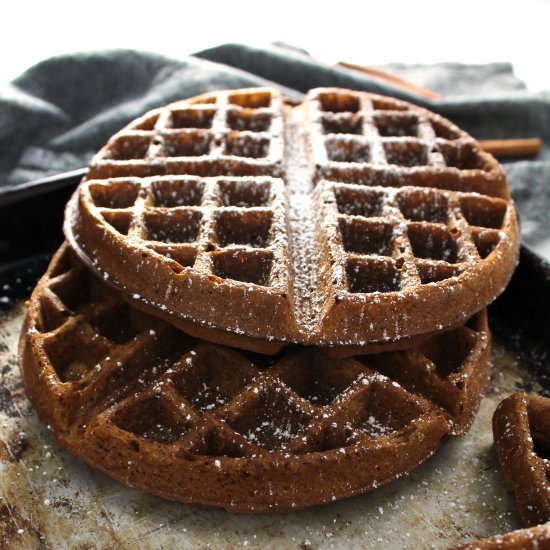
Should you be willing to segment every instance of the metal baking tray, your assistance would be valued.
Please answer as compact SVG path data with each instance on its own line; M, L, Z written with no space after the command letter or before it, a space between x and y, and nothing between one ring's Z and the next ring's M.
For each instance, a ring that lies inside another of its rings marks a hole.
M470 540L502 533L521 527L512 496L505 489L496 459L491 429L492 414L499 401L516 390L546 394L550 388L550 266L527 248L522 248L520 264L508 289L489 309L494 341L492 381L471 430L464 438L449 439L431 459L410 474L368 494L337 503L285 515L239 516L223 511L207 511L167 501L129 489L62 451L31 407L23 391L16 358L17 342L24 312L23 301L46 266L50 254L61 241L61 215L69 191L65 187L42 197L34 197L0 210L0 549L196 549L213 548L312 549L349 548L445 548Z

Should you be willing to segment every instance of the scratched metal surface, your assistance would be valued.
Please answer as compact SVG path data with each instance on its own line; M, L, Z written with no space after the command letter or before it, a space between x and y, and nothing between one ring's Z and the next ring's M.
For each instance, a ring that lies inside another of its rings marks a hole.
M335 548L445 548L466 540L504 532L520 527L512 499L503 486L492 444L491 417L498 402L519 387L539 390L536 380L518 365L502 346L496 344L493 359L495 371L490 388L471 431L462 439L449 440L435 456L411 474L370 494L322 507L286 515L236 516L223 511L203 511L138 493L83 464L58 448L53 438L34 412L24 394L16 360L17 341L24 309L19 305L0 317L0 548L19 549L113 549L294 548L298 549Z

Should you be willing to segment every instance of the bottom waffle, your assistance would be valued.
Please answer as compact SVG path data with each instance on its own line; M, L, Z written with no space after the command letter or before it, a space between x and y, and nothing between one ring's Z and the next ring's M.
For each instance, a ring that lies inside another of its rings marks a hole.
M148 305L139 300L133 299L132 295L121 293L120 295L132 306L144 312L161 318L193 337L213 343L236 348L266 355L274 355L280 352L285 348L294 345L287 342L261 339L205 326L195 322L176 317L166 313L161 309ZM328 347L319 347L330 356L344 358L366 354L373 354L410 349L418 346L443 331L435 331L392 340L371 342L363 345L351 345L345 344ZM445 332L449 331L465 324L461 321L460 323L446 327Z
M287 348L274 356L264 356L198 341L159 319L135 309L101 281L92 276L64 244L33 293L20 342L20 364L27 394L61 445L80 458L126 484L166 498L206 507L221 507L238 512L290 511L336 500L369 491L413 469L434 453L447 435L464 433L474 416L487 375L490 341L485 311L458 329L432 338L413 351L345 359L332 358L321 350L310 348Z

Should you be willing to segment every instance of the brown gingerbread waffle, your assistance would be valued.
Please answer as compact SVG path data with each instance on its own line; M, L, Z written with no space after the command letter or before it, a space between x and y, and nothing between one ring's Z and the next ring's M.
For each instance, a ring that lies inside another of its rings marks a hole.
M516 214L501 166L468 135L438 115L403 102L370 94L334 89L312 90L301 105L289 106L274 89L255 89L212 93L152 111L120 131L92 160L89 171L66 210L65 233L72 247L89 267L128 297L199 337L239 347L274 353L290 342L344 349L343 354L382 350L384 343L404 341L404 347L431 333L459 326L497 296L508 282L517 258L519 242Z
M489 538L470 542L455 548L454 550L546 550L550 548L550 524L546 524L526 529L518 530Z
M32 294L20 344L20 362L25 388L32 402L61 445L85 461L130 486L185 503L244 512L287 511L325 503L368 491L411 470L433 454L447 435L470 422L455 416L455 408L439 396L436 384L420 384L417 395L360 360L332 358L316 348L287 348L275 356L266 356L197 341L167 323L130 306L116 291L92 274L64 244ZM485 351L490 346L485 314L479 314L465 329L472 336L467 357L460 351L454 371L479 402L481 389L467 380L484 378L487 367ZM439 369L438 353L425 348L425 365L444 381L448 368ZM464 347L460 329L455 334L459 344L434 340L433 347L444 346L448 354ZM413 360L405 382L414 388L414 371L420 379L424 375ZM469 402L463 395L456 399Z
M506 482L514 493L519 514L524 524L528 526L550 521L550 399L538 396L530 396L521 392L517 392L500 403L493 416L493 429L495 445L502 472Z

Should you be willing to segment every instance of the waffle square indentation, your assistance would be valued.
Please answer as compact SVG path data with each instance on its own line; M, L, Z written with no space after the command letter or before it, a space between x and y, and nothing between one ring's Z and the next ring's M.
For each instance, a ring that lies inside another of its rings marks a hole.
M123 235L128 235L129 231L132 220L132 215L130 212L120 211L108 211L102 211L102 215L106 222L108 224L119 233Z
M430 122L437 138L448 140L454 140L460 138L460 133L457 129L452 127L449 123L442 120L436 118L432 118Z
M377 113L374 117L374 121L380 136L385 137L402 137L406 136L411 137L418 137L418 117L412 114L384 113Z
M357 402L363 405L354 407L357 411L357 419L354 423L356 428L361 432L371 437L376 438L393 434L404 428L421 415L424 411L417 401L411 397L406 396L403 390L390 385L389 380L386 384L374 381L366 389L364 394L359 392Z
M249 158L265 158L269 153L270 139L266 137L252 136L248 134L241 134L237 132L232 132L227 135L225 142L225 154L235 156Z
M259 112L253 109L243 109L239 110L230 110L227 114L227 123L230 129L237 131L263 132L269 130L271 124L272 116L270 113L263 112Z
M188 101L193 105L212 105L217 103L217 97L214 95L204 97L192 98Z
M198 180L176 179L163 179L152 182L150 187L153 199L153 205L159 207L163 207L196 206L200 205L204 191L204 182Z
M198 237L202 213L199 211L181 208L165 211L157 211L153 210L149 211L144 214L144 220L146 235L146 240L168 243L191 243L196 241Z
M470 144L439 143L438 148L442 155L447 166L456 168L460 170L483 169L484 163L474 145Z
M358 114L341 113L337 114L329 113L322 117L323 132L326 134L362 134L362 117Z
M179 266L176 265L171 268L177 273L181 272L186 267L191 267L194 265L197 255L197 251L196 246L188 244L162 244L152 244L148 247L155 252L164 256L176 262Z
M89 185L89 191L93 201L96 206L101 208L120 209L128 208L133 206L139 194L140 186L137 184L127 180L121 181L112 181L107 184L97 183L93 183Z
M423 166L427 165L428 160L426 147L421 143L413 141L409 141L405 142L401 141L385 141L383 145L387 162L387 164L405 167Z
M212 136L207 130L198 130L194 132L184 132L176 134L165 135L163 139L164 143L163 151L165 157L193 157L207 155L210 151L212 140Z
M263 210L235 210L230 209L219 211L216 216L216 236L218 244L223 247L233 244L238 245L244 245L257 248L264 248L268 243L270 230L272 222L272 212Z
M249 395L249 399L243 404L238 414L226 419L227 423L237 432L250 442L270 450L284 449L289 447L290 441L309 425L311 418L299 408L283 389L269 386L261 388L255 393Z
M164 444L169 444L181 438L189 430L189 425L177 417L164 401L160 395L150 395L144 398L136 400L132 403L127 405L123 410L117 411L113 418L113 423L119 428L149 440Z
M149 116L148 115L145 119L134 125L132 125L132 130L151 131L154 129L157 122L160 114L156 113Z
M276 366L272 372L298 395L316 406L325 406L330 404L347 389L362 372L361 365L357 363L331 358L324 354L307 352L293 355L284 359Z
M74 271L71 273L67 273L64 277L51 281L50 285L50 289L61 301L68 309L74 312L90 298L91 290L91 284L90 277L86 275L83 277L78 275L80 271ZM85 284L81 283L85 280Z
M216 346L200 346L182 358L181 363L184 367L170 377L170 382L176 390L180 394L198 411L213 410L225 405L245 387L251 382L257 372L255 368L238 354ZM231 363L231 369L226 368Z
M235 432L226 423L213 422L215 423L206 423L195 430L189 441L191 452L199 456L226 457L230 457L234 458L248 456L257 456L258 447L248 442L241 436Z
M215 109L190 108L188 109L179 109L171 111L170 116L170 120L168 126L175 129L180 128L211 128L213 119L216 113Z
M440 378L445 379L451 375L459 372L465 363L468 356L475 347L477 340L476 333L471 330L461 326L460 328L432 337L419 346L419 351L435 365L437 374Z
M243 180L235 181L221 181L218 185L219 193L222 206L227 207L231 206L243 208L262 207L267 206L270 200L270 195L271 185L267 182L259 182Z
M480 196L461 196L460 201L461 210L464 216L470 225L475 226L488 228L501 229L502 227L507 208L506 202L498 199L485 198Z
M137 327L139 318L144 315L134 309L127 302L122 302L114 307L110 307L99 314L90 319L90 323L97 332L102 336L119 345L127 342L134 338L139 332Z
M271 93L267 91L255 91L251 92L232 93L227 97L230 104L238 105L243 108L253 109L266 108L271 106Z
M446 224L448 220L448 197L443 193L429 189L417 189L400 192L397 196L397 201L399 208L406 220L420 222L424 221L434 223L441 223Z
M63 327L62 333L44 340L44 350L61 382L74 382L82 380L86 375L108 355L111 346L108 341L99 337L86 323L79 326ZM77 353L76 350L86 349L86 354Z
M230 249L211 253L214 274L219 277L247 283L251 283L263 286L268 286L273 258L272 252L263 250L242 250L238 249L234 250Z
M386 259L374 259L364 260L350 257L347 261L346 269L349 291L353 293L367 293L380 292L382 293L396 291L400 290L400 273L393 261Z
M372 99L372 106L375 111L408 111L409 109L407 105L388 98L377 97Z
M501 239L499 231L487 229L489 230L475 231L472 232L473 241L481 258L486 259L497 247Z
M323 111L338 112L358 112L360 109L360 102L358 96L352 94L337 92L326 92L324 93L320 93L318 97Z
M362 187L354 186L336 185L334 189L338 210L340 214L367 217L379 217L383 215L382 209L383 209L384 194L380 191Z
M420 223L411 223L408 227L408 236L410 241L414 256L418 258L438 260L444 261L450 263L455 263L459 261L459 250L456 238L446 229L436 225Z
M143 159L148 151L151 140L151 136L135 135L124 135L113 138L109 143L109 149L105 155L105 159L118 160L126 160Z
M328 136L325 141L327 156L329 161L352 163L364 163L370 161L370 148L368 142L351 137L345 137Z
M374 221L358 218L340 218L339 223L343 244L345 251L363 255L373 255L390 256L392 253L393 235L393 226L389 223Z

